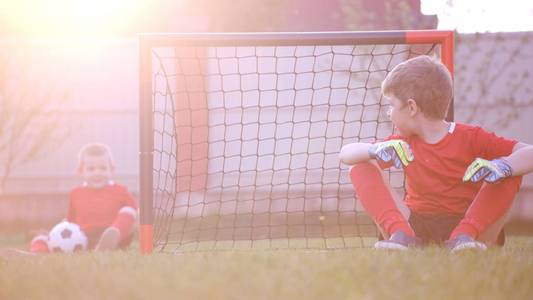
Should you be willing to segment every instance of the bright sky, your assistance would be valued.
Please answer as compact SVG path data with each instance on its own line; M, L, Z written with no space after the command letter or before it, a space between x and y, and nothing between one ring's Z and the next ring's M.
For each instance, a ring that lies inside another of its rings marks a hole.
M458 32L467 33L481 32L522 31L533 31L533 0L421 0L421 9L423 14L437 14L439 21L438 29L457 29Z
M23 32L45 34L52 33L61 35L78 34L85 34L94 35L112 33L130 24L139 15L143 8L143 0L49 0L45 1L25 0L0 0L0 17L5 19L17 29Z

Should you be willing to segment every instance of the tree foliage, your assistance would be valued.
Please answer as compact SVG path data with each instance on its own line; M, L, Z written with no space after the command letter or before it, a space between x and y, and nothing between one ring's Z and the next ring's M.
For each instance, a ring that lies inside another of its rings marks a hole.
M209 31L228 32L310 31L347 30L389 30L412 29L427 29L436 28L437 20L435 16L425 16L420 13L420 0L405 1L389 0L380 1L368 0L267 0L263 1L233 0L221 0L217 1L203 0L198 0L190 3L189 10L195 15L202 15L208 17Z
M64 90L56 92L50 78L43 74L36 73L33 69L30 61L25 58L19 48L4 46L0 53L0 193L2 193L6 181L15 168L45 153L45 149L57 147L68 134L68 129L61 126L61 117L57 110L68 98L68 92Z
M426 16L421 14L420 9L420 0L403 1L391 0L378 1L366 0L339 0L346 30L393 30L426 29L433 29L437 27L437 20L436 16Z

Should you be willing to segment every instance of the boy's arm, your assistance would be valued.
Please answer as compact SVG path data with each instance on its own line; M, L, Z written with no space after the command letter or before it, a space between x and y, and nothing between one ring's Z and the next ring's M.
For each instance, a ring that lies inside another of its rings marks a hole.
M392 165L399 169L408 166L408 164L414 160L414 156L408 143L400 139L392 139L373 144L361 143L348 144L342 148L339 156L342 162L349 165L353 165L357 163L367 161L375 158L379 162L389 166Z
M121 203L121 208L115 218L114 222L110 225L120 230L122 237L126 237L130 233L137 218L137 209L138 207L135 200L126 187L121 187L120 191L121 193L121 197L120 201Z
M512 170L512 176L518 176L523 175L529 173L533 171L533 145L529 145L524 143L519 142L514 146L513 151L507 158L505 158Z
M352 143L346 145L342 147L339 156L341 162L347 165L352 165L370 160L371 158L369 154L369 151L373 144L367 143Z
M74 195L73 197L74 191L71 191L69 195L69 199L68 208L66 219L70 222L74 222L75 223L76 216L76 212L74 204Z
M483 180L490 183L497 182L507 177L524 175L533 171L533 146L523 143L517 143L513 148L512 153L508 156L495 159L489 161L484 159L478 158L468 167L462 180L476 182Z
M112 223L104 230L94 250L100 251L105 250L113 250L118 248L121 242L129 238L134 228L137 217L137 205L132 195L128 192L127 188L122 186L117 188L118 192L117 199L120 203L121 207Z

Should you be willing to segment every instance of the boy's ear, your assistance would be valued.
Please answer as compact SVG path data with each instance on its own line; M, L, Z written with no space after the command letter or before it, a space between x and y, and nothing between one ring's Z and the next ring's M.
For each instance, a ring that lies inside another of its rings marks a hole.
M407 100L407 104L410 117L411 116L413 116L420 111L420 109L417 104L415 100L410 98L410 99Z

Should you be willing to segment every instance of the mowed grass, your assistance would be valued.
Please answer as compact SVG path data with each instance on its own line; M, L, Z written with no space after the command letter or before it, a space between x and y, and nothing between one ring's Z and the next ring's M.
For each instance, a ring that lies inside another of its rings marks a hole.
M89 253L73 255L55 254L36 257L0 257L0 299L533 299L533 237L510 237L505 248L479 252L469 252L454 254L439 248L393 252L367 249L325 250L240 250L174 254L139 255L137 251L105 253Z

